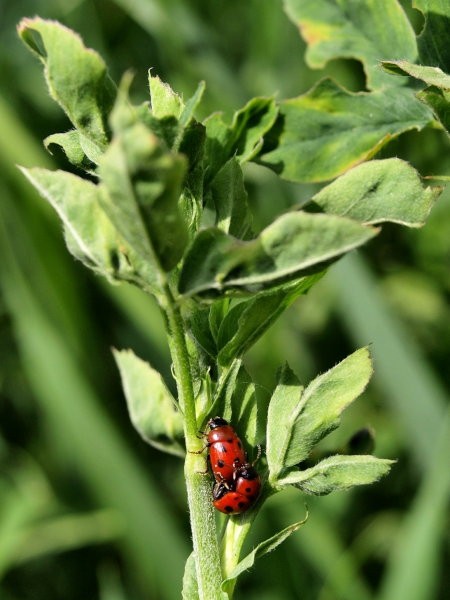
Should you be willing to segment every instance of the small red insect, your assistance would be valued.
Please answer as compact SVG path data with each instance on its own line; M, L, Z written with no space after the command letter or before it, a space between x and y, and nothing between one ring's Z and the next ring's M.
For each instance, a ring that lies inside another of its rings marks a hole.
M234 429L226 420L221 417L214 417L208 423L210 430L207 435L207 444L209 448L209 459L212 471L217 483L226 483L229 487L236 478L235 473L236 469L246 464L246 455L241 441L237 435Z
M216 509L223 513L231 515L244 513L254 504L259 494L261 487L261 480L255 468L250 464L247 463L235 469L234 480L230 486L225 483L216 483L213 488L213 504Z
M243 513L250 508L251 503L249 499L245 496L227 488L223 483L215 483L213 490L213 504L216 509L223 513L230 515Z
M235 477L234 489L236 493L240 494L248 498L252 504L255 502L259 495L261 488L261 478L252 464L247 463L236 469L234 477Z

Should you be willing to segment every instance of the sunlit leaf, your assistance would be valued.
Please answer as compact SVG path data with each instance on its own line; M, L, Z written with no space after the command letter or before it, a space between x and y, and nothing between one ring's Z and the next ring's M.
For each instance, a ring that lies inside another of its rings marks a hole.
M278 481L278 485L294 485L306 493L318 495L325 495L335 491L346 490L353 486L374 483L389 471L391 466L395 461L377 458L370 455L336 455L323 460L313 467L305 470L292 471L286 476Z
M101 187L65 171L51 171L39 168L25 169L21 170L39 192L53 207L58 214L64 226L66 242L71 253L88 267L111 279L122 279L133 282L140 278L150 287L156 285L153 272L126 245L102 208L102 198L104 191Z
M326 212L349 217L367 224L371 224L389 221L412 227L423 226L437 196L441 190L437 188L425 188L422 184L417 171L407 163L399 159L392 158L378 161L374 160L355 167L324 188L311 199Z
M50 95L63 109L75 127L95 145L99 154L106 146L108 134L107 117L112 107L115 95L115 87L107 72L106 65L97 52L84 46L80 37L74 32L57 22L44 20L37 17L32 19L22 19L18 29L23 42L43 61L45 75Z
M346 358L330 370L314 379L303 391L300 387L297 378L287 367L282 371L279 382L270 401L267 428L267 456L270 472L269 478L275 483L282 470L297 464L307 458L313 446L340 424L341 413L363 392L372 374L372 365L368 349L362 348Z
M339 58L350 58L360 60L363 64L366 74L369 88L373 89L388 85L395 85L395 82L389 81L379 68L379 60L386 57L416 59L417 50L414 31L397 0L380 0L375 3L350 0L284 0L287 13L299 28L301 34L308 46L305 56L308 65L313 68L323 68L328 61Z
M53 134L47 137L44 141L46 148L51 152L52 145L61 148L66 156L70 163L79 168L85 170L92 170L94 161L89 160L89 159L81 144L80 133L75 129L68 132Z
M147 363L139 358L130 350L124 351L114 351L114 356L120 371L124 391L131 420L134 426L144 440L160 450L183 457L185 453L181 441L183 437L183 418L176 406L175 400L167 388L160 374Z
M158 76L152 76L151 71L149 73L149 83L151 102L151 110L154 117L161 119L165 117L174 117L178 120L184 108L184 104L180 96L175 92L173 90L168 83L163 82Z
M280 473L284 470L289 449L294 433L293 429L302 407L301 399L303 392L303 386L288 365L284 365L280 372L275 390L270 400L267 421L266 455L269 469L269 481L275 483Z
M438 67L417 65L405 60L389 61L386 60L381 63L385 70L392 73L402 75L408 75L420 80L431 86L435 86L442 89L449 90L450 88L450 75L444 72Z
M179 285L180 292L184 294L200 294L214 296L228 292L253 292L270 289L285 282L295 280L314 271L318 271L345 253L369 240L376 234L377 230L360 224L352 220L331 215L291 212L283 215L262 231L256 239L245 242L228 235L216 228L202 230L194 240L185 257Z
M389 94L382 90L369 93L353 93L346 90L330 79L324 79L304 95L281 102L279 106L280 114L278 121L268 135L262 151L257 160L286 179L301 182L322 181L336 177L355 165L373 156L384 145L394 137L411 129L421 129L432 121L431 111L415 97L411 90L398 87Z

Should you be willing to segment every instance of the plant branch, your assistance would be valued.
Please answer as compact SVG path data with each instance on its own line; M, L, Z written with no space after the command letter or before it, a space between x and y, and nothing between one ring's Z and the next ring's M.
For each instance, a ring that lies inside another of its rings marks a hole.
M167 284L164 289L164 299L161 303L166 317L170 348L177 385L180 408L184 415L184 422L186 445L185 474L198 587L198 597L202 600L212 600L222 598L221 587L222 575L221 571L219 550L216 534L214 513L211 501L211 488L209 480L204 476L205 466L205 459L201 452L204 444L198 434L193 386L189 356L185 338L183 321L170 288Z

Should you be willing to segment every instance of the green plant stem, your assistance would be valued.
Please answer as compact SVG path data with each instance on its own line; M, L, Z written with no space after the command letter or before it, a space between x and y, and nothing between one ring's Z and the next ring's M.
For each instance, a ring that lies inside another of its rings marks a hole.
M253 520L245 519L242 523L242 516L234 519L229 519L226 528L221 550L224 574L224 578L228 578L239 562L241 552L243 544L250 529ZM226 582L226 590L231 600L236 583L236 579Z
M196 570L198 589L198 597L202 600L213 600L222 598L221 585L222 577L219 550L216 533L214 512L211 501L211 484L204 474L205 468L205 458L201 452L205 444L198 435L195 406L195 402L189 356L186 344L183 321L179 310L168 285L165 285L165 299L161 302L167 321L170 348L177 385L180 408L184 415L186 447L185 474Z

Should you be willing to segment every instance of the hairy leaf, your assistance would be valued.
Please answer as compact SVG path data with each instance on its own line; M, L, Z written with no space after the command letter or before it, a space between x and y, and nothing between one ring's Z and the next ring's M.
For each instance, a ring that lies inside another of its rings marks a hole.
M228 311L221 324L218 334L217 345L219 349L218 359L220 364L225 365L235 358L243 355L263 334L298 296L305 293L322 277L322 273L304 277L297 282L283 286L279 289L260 295L253 299L240 303Z
M159 119L166 117L174 117L178 120L184 109L184 104L180 96L173 91L169 84L164 82L157 76L152 76L150 70L149 75L149 83L151 102L151 109L153 116Z
M284 178L292 181L305 182L322 181L336 177L356 164L369 158L395 136L412 129L421 129L433 120L431 111L415 97L410 89L397 88L389 95L383 90L370 93L351 93L329 79L324 79L304 95L281 102L279 106L280 116L272 130L266 137L266 143L257 161L270 168Z
M240 239L245 239L250 230L252 221L247 199L247 193L244 186L244 180L241 167L237 159L233 157L222 167L214 178L210 185L211 199L214 208L215 224L219 229Z
M89 140L96 149L95 155L99 156L106 146L108 136L107 117L112 107L115 96L115 87L108 75L104 61L94 50L86 48L78 35L69 29L54 21L44 20L36 17L32 19L23 19L18 27L19 34L24 42L43 62L45 75L50 94L55 101L61 106L77 130Z
M388 221L412 227L421 227L427 218L440 189L423 187L417 171L407 163L399 159L392 158L378 161L374 160L355 167L321 190L311 199L327 213L345 216L367 224L373 224Z
M195 556L193 551L187 559L185 564L185 568L183 578L182 600L194 600L198 599L198 587L195 562Z
M295 424L299 417L302 406L301 400L303 391L303 386L287 364L280 371L277 385L271 398L268 411L267 424L266 454L269 470L269 480L274 484L284 469L294 432Z
M253 98L241 109L235 112L231 125L224 123L221 113L214 113L203 122L206 128L207 142L206 151L209 163L209 178L213 178L223 165L235 155L241 164L252 159L257 155L261 148L264 136L274 124L278 110L273 98Z
M313 68L323 68L328 61L338 58L353 58L361 61L367 76L368 88L373 89L386 85L395 85L395 81L389 80L379 68L379 61L384 58L400 58L414 60L417 55L417 49L414 31L397 0L379 0L372 2L357 0L283 0L289 17L298 25L301 34L308 46L305 57L308 65Z
M139 279L151 288L156 284L153 273L126 244L102 208L102 197L106 192L102 187L63 171L51 171L39 168L21 169L24 174L55 210L63 223L66 242L71 253L88 267L110 279L123 279L134 283Z
M313 467L302 471L292 471L285 477L278 481L278 485L294 485L306 493L318 495L325 495L335 491L346 490L356 485L372 484L390 471L391 466L395 461L384 459L380 459L370 455L336 455L323 460Z
M274 550L292 534L305 524L308 518L308 513L303 520L295 523L285 528L266 540L257 545L245 558L241 560L227 577L224 582L225 585L227 582L237 578L240 574L254 566L255 560Z
M352 220L332 215L312 214L300 212L291 212L283 215L262 231L256 239L245 242L228 235L215 228L200 231L189 249L185 258L180 278L179 289L182 294L213 296L220 294L236 292L253 292L271 289L285 282L296 280L306 275L319 270L345 253L364 243L376 235L377 230L360 224Z
M137 122L117 134L101 159L99 171L101 178L108 190L109 196L104 203L104 208L119 231L136 252L156 268L161 265L164 270L171 270L180 259L187 240L187 230L177 205L186 168L186 163L183 156L168 152L161 143L143 123Z
M80 132L75 129L68 132L50 135L43 141L46 147L51 153L51 147L56 146L62 149L70 163L77 167L86 171L92 171L95 163L98 159L98 154L93 157L93 160L89 159L88 155L82 146Z
M293 466L306 459L313 446L339 425L341 412L363 392L372 374L372 365L367 347L356 351L330 370L313 380L301 394L299 393L298 382L288 367L281 373L280 381L270 401L267 430L267 454L270 471L269 479L275 483L282 470Z
M179 456L184 456L184 449L181 443L183 436L183 419L176 406L176 402L166 386L160 374L147 363L139 358L130 350L124 351L114 351L114 357L119 368L130 417L134 426L144 440L160 450Z
M383 68L390 73L402 75L408 75L420 80L431 86L435 86L442 89L449 90L450 88L450 75L444 72L438 67L417 65L405 60L400 60L394 61L390 60L388 61L382 61Z

